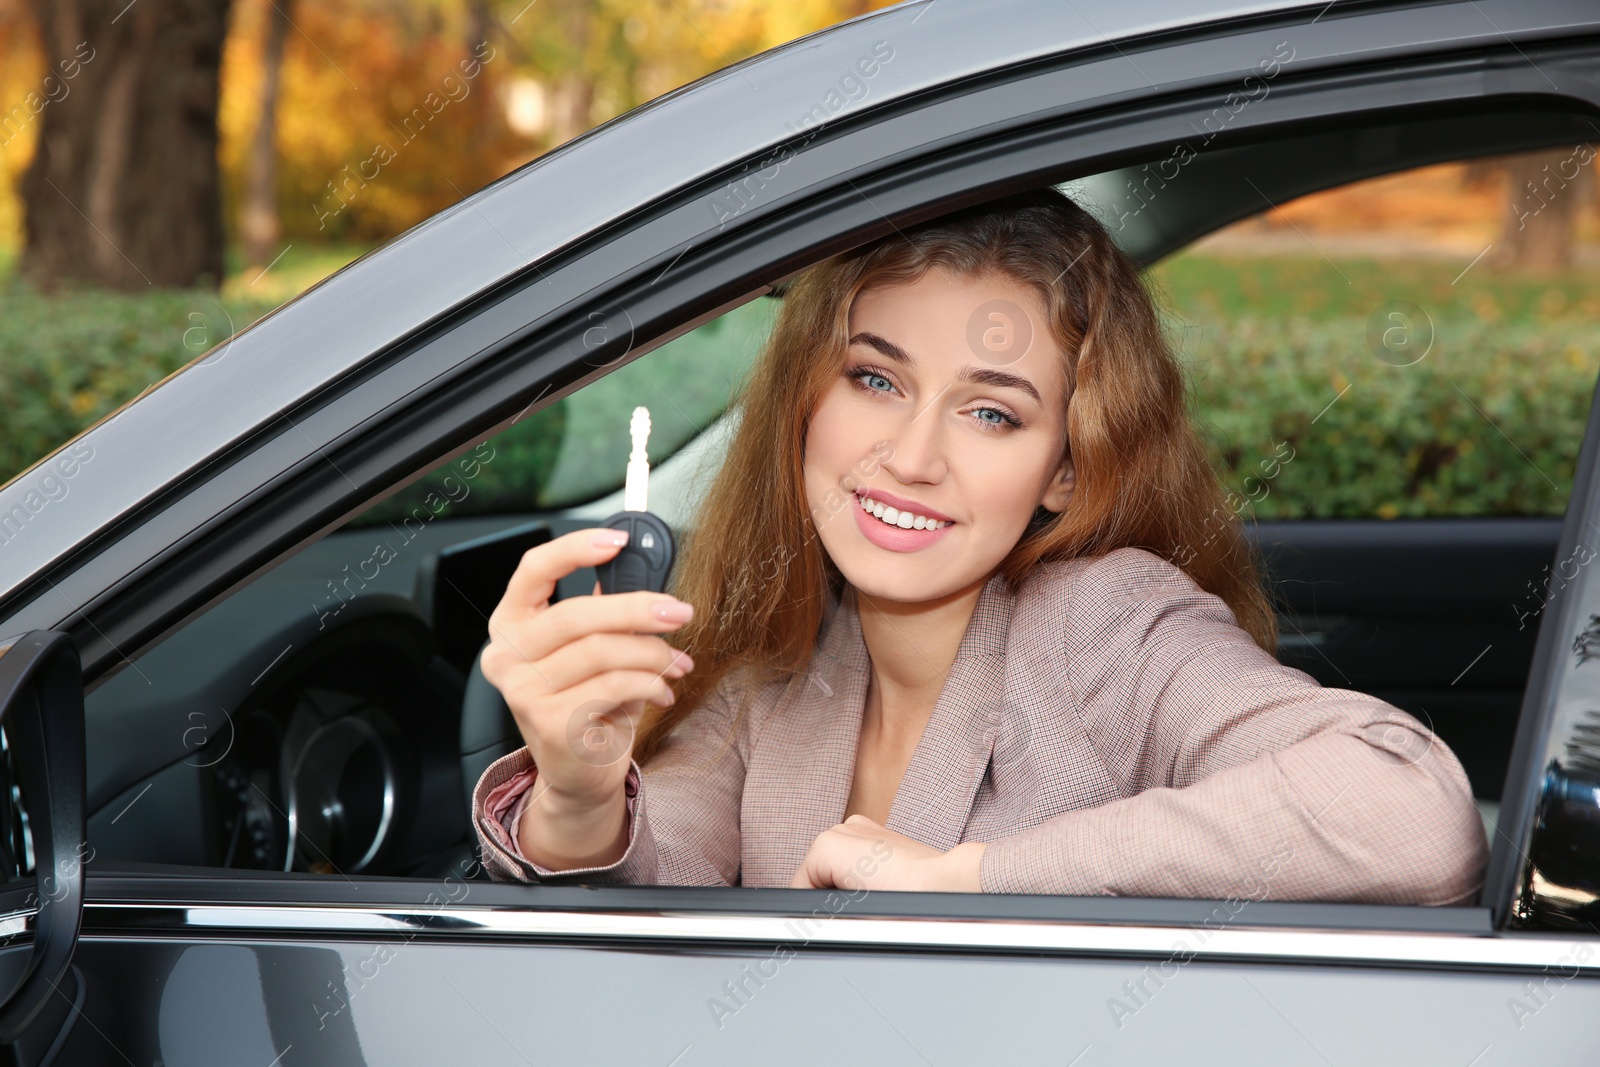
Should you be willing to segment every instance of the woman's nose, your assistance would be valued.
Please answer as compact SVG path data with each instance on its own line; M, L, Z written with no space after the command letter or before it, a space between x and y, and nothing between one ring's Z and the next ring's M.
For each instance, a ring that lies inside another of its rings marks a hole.
M901 483L940 481L946 472L948 458L944 451L948 443L936 401L919 406L904 417L888 436L892 449L891 457L882 464Z

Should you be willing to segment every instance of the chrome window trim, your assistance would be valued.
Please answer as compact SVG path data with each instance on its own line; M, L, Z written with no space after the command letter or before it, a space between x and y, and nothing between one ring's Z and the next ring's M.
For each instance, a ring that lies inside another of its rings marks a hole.
M997 920L904 919L834 915L752 915L711 913L554 911L475 907L373 908L340 906L126 903L87 903L83 937L93 940L179 936L212 941L224 932L321 938L331 934L416 937L443 942L482 938L574 941L783 943L875 950L923 949L1007 953L1025 952L1074 957L1220 961L1417 967L1452 970L1553 971L1564 977L1600 976L1600 939L1530 934L1469 934L1402 931L1259 928L1238 922L1218 927Z

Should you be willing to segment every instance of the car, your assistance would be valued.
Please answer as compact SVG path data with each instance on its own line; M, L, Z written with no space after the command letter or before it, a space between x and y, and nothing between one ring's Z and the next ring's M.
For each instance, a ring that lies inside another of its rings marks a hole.
M941 213L1047 183L1076 191L1144 267L1296 197L1434 164L1590 142L1600 130L1600 9L1566 0L1302 4L917 0L865 14L733 65L603 124L410 229L208 352L0 487L0 691L7 781L0 1038L17 1064L304 1064L813 1062L822 1056L902 1063L1592 1063L1600 991L1600 728L1594 701L1600 594L1588 541L1600 527L1600 404L1561 445L1574 473L1550 513L1415 518L1285 518L1248 524L1280 599L1280 658L1328 684L1367 690L1425 716L1467 767L1493 844L1483 893L1473 906L903 893L490 882L477 859L468 809L477 773L520 741L475 663L488 611L522 550L618 510L629 409L648 403L657 415L651 507L686 536L734 414L725 410L786 282L809 264ZM561 594L587 593L591 576L574 574Z

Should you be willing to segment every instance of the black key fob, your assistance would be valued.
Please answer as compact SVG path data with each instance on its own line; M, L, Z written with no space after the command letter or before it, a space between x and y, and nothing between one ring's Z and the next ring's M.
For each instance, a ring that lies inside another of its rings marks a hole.
M664 592L674 562L675 542L669 525L658 516L647 511L622 511L606 519L600 526L629 532L628 542L619 550L614 558L596 567L602 593L606 594L646 590Z

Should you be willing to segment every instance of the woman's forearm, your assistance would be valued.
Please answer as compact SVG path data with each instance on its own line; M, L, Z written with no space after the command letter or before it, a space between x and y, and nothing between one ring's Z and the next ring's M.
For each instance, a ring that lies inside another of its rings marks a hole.
M1361 737L1332 730L1216 773L1183 788L1157 787L1098 806L1066 812L1010 837L989 842L980 860L980 880L985 892L1002 892L1256 900L1311 900L1424 905L1462 904L1481 888L1489 853L1483 826L1458 761L1441 743L1435 748L1397 721ZM1426 758L1400 759L1412 740Z
M627 798L623 789L602 805L574 804L547 789L539 792L522 814L518 827L518 846L525 857L540 866L553 871L609 866L621 859L627 849L629 837Z

